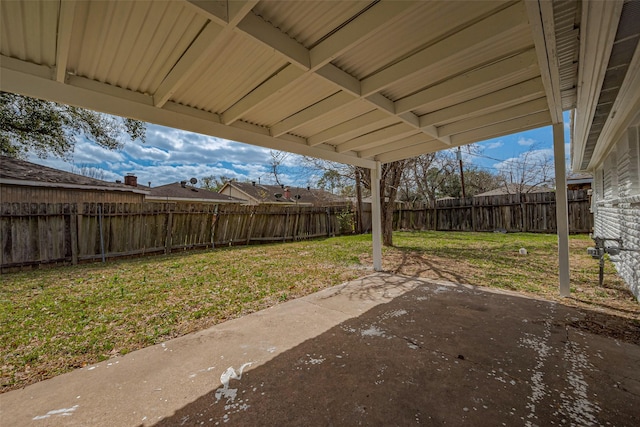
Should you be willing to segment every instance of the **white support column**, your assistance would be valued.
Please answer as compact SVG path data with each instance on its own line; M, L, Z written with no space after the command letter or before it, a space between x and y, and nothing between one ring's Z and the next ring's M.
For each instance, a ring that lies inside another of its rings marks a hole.
M558 245L559 275L560 295L565 297L570 295L569 254L569 242L568 207L566 178L564 128L564 123L557 123L553 125L554 151L554 155L556 186L556 211L557 225Z
M380 182L381 174L381 166L380 162L376 162L375 168L370 169L371 179L372 205L372 231L373 253L373 267L375 271L382 271L382 260L381 237L382 233L381 214Z

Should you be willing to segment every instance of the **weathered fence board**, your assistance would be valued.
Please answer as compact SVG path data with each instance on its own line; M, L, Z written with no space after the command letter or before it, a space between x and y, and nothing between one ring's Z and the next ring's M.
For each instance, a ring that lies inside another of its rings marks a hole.
M5 268L60 262L73 263L84 260L158 253L197 248L296 240L355 233L354 221L361 221L364 232L371 230L371 204L365 205L360 219L350 206L319 207L264 205L260 206L212 205L193 203L88 203L79 204L60 203L1 203L0 208L0 267ZM416 230L495 231L500 230L511 232L521 231L555 233L556 225L554 192L443 200L425 205L399 206L394 215L394 228ZM568 191L570 233L585 233L590 231L593 223L589 198L585 190Z
M435 203L406 206L396 210L394 218L394 229L460 231L494 231L552 233L556 232L555 192L529 193L439 200ZM571 233L589 233L593 225L593 219L590 209L590 201L586 190L568 190L569 229ZM370 220L364 227L370 227Z
M263 206L209 205L194 203L126 203L36 204L2 203L0 207L2 215L0 219L1 265L2 269L56 262L76 262L96 259L149 254L208 247L294 240L352 232L353 226L341 227L341 216L345 212L350 215L350 207L323 208L294 206Z

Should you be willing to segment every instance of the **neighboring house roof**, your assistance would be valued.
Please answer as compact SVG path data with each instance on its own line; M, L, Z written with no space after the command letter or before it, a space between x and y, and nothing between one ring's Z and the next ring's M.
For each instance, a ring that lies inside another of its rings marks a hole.
M548 187L540 186L531 186L515 184L507 184L493 190L488 191L480 194L477 194L473 197L489 196L504 195L508 194L529 193L535 193L550 192L554 190Z
M201 188L196 188L189 185L182 186L181 182L177 182L160 186L154 187L149 190L149 195L145 198L148 200L186 201L209 203L242 203L244 200L220 194L216 192Z
M592 183L593 181L593 174L585 172L578 172L576 173L571 173L567 178L567 184L581 184Z
M121 191L132 192L142 194L146 194L149 192L120 183L109 182L72 173L44 166L18 159L4 156L0 156L0 183L7 185L18 185L40 187L44 187L103 190L110 191Z
M311 204L316 206L325 205L348 204L349 200L343 197L335 195L331 193L321 189L286 186L283 188L277 185L267 185L232 181L225 184L219 192L224 195L224 189L230 185L239 191L245 194L251 199L258 203L277 204L300 204L307 205ZM286 188L289 188L289 197L286 197ZM276 194L282 195L279 199ZM295 196L300 196L299 200Z

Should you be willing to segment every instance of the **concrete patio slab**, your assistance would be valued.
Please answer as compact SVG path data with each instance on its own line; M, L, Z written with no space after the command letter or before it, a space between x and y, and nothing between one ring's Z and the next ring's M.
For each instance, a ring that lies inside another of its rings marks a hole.
M375 274L192 334L0 395L0 425L5 426L275 425L406 425L410 424L527 425L636 425L640 410L640 345L630 341L592 334L583 327L586 313L556 303L528 298L516 294L384 274Z

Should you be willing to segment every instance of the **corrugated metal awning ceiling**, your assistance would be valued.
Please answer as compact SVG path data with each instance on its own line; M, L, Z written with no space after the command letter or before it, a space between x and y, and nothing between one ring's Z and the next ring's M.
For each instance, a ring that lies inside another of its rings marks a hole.
M548 64L541 64L544 36L531 21L538 21L545 2L503 1L220 1L39 1L4 1L0 5L2 31L1 50L1 89L243 142L370 167L377 161L388 162L550 124L554 121L552 94L555 90L564 110L575 105L578 0L553 3L558 53L559 86L549 83Z

